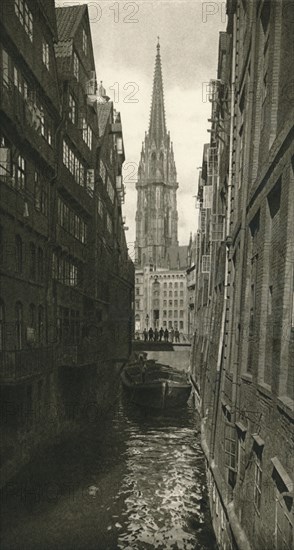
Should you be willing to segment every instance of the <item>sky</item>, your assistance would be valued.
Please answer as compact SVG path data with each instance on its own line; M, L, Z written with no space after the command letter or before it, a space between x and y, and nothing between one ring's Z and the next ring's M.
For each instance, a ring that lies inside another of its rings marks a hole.
M123 210L128 228L126 236L131 256L135 239L135 217L137 196L135 186L137 171L143 139L149 123L157 39L160 36L161 55L167 128L170 132L173 143L178 179L179 244L188 244L190 232L195 233L197 226L197 212L195 204L198 182L198 167L202 165L203 144L209 141L209 129L210 104L207 98L207 86L210 78L216 78L219 32L225 30L225 2L203 2L199 0L142 0L134 2L105 0L91 1L56 0L56 6L88 4L97 76L98 81L102 80L108 96L114 103L114 107L121 113L126 160L124 165L123 174L126 187L126 198Z

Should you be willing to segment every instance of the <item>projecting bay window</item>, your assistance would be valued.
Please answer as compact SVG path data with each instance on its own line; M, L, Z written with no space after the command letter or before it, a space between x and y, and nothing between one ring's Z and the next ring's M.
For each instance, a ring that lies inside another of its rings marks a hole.
M79 185L84 186L85 184L85 169L83 165L65 141L63 141L63 163L69 171L74 177L75 180Z
M86 224L83 219L70 208L58 197L58 224L62 227L74 237L84 244L86 241L86 234L87 228Z
M66 257L61 257L55 252L53 252L52 257L52 278L65 285L74 287L78 286L81 282L81 269L75 261L70 258Z
M29 8L27 2L24 0L14 0L14 5L15 13L20 22L29 38L32 43L33 40L33 17L32 13Z

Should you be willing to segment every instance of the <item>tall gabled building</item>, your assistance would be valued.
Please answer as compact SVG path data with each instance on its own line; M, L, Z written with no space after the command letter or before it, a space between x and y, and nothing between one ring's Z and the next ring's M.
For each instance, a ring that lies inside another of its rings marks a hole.
M136 254L135 325L138 332L149 327L156 328L177 328L183 333L187 334L186 286L187 247L178 245L178 226L177 195L178 183L172 142L166 127L160 47L158 42L156 55L149 129L142 146L136 187L138 191L136 221L136 237L135 250Z
M32 455L36 448L83 417L90 402L106 408L115 390L120 360L128 357L131 345L133 278L133 265L128 256L121 207L123 188L121 173L124 158L123 135L119 114L114 112L112 103L107 104L107 117L102 130L100 123L100 102L106 100L96 93L95 65L87 5L54 9L54 0L16 0L0 7L0 338L0 393L3 416L0 428L1 448L1 483L5 482Z

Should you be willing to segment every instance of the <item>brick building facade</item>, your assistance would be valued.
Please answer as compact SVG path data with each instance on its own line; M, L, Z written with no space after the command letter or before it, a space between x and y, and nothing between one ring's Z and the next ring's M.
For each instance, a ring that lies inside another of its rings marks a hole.
M293 4L282 0L277 2L227 1L228 24L226 33L220 33L217 79L209 83L208 96L212 105L211 141L205 147L198 197L200 207L198 236L196 242L195 330L192 357L192 369L196 403L202 417L202 444L206 457L212 515L216 534L222 548L293 549L294 415L294 199L293 97L289 76L293 71L294 56L292 39L294 14Z
M38 444L56 434L72 419L68 409L75 408L75 421L81 418L88 403L106 406L119 363L129 355L132 329L133 265L128 256L122 220L122 194L121 168L124 158L122 130L119 116L103 93L103 87L97 95L95 69L88 12L86 5L54 9L54 0L16 0L1 6L0 161L0 267L1 273L0 296L0 377L2 404L2 470L4 482L22 461L27 460ZM100 111L106 106L109 111L102 130ZM106 177L101 165L102 155L105 160Z

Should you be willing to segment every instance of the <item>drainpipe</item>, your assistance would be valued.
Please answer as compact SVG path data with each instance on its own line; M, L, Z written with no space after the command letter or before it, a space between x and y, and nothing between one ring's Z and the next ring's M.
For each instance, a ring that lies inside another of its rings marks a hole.
M216 431L218 412L220 397L222 377L225 371L223 364L223 351L225 343L225 330L227 303L229 298L228 294L229 280L229 270L230 248L231 243L230 234L231 212L232 183L233 171L232 167L233 153L234 125L235 84L235 72L236 50L236 13L234 13L233 20L233 38L232 61L231 84L230 88L231 94L230 117L230 130L229 153L228 193L227 200L226 239L226 252L225 269L224 292L224 296L222 313L221 326L218 350L217 367L217 373L216 388L214 406L214 420L212 442L211 458L213 459L215 451Z

